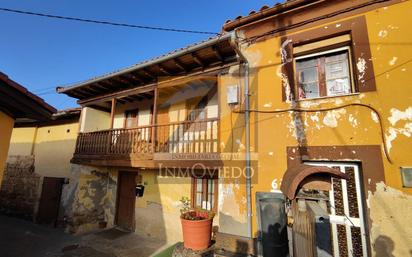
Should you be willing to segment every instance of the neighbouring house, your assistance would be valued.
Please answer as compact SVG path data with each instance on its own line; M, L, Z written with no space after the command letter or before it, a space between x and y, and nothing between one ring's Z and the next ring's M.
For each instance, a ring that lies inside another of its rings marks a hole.
M9 151L0 192L0 211L16 216L32 219L38 223L56 225L63 224L66 216L71 214L71 199L74 195L73 186L77 178L70 173L70 160L74 151L79 126L80 108L74 108L55 112L48 121L32 121L16 122L12 132Z
M6 74L0 72L0 187L2 183L3 173L5 168L8 150L9 150L10 139L15 122L34 121L47 121L56 110L51 106L46 103L40 98L30 92L25 88L9 78Z
M82 232L101 227L118 226L146 234L168 243L181 240L179 217L179 200L183 195L191 198L193 206L216 211L216 254L229 257L231 253L267 256L275 251L280 256L407 256L411 254L412 231L412 166L410 154L412 148L411 63L412 55L410 21L411 2L398 0L370 1L310 1L296 0L274 5L224 23L222 35L128 68L57 90L77 99L82 108L80 131L72 161L71 171L80 174L69 225L73 232Z

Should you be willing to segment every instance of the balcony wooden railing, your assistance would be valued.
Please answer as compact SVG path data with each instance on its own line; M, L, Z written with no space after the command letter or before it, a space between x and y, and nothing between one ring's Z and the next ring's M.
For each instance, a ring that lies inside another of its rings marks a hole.
M134 154L173 153L216 153L218 150L218 119L208 119L200 121L188 121L171 123L164 125L153 125L127 129L115 129L84 133L79 133L75 151L75 155L129 156Z

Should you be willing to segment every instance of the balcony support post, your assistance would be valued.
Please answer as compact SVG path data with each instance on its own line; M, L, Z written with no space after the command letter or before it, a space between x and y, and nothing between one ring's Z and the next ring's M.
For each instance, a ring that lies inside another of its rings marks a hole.
M110 123L110 129L113 129L114 123L114 117L116 108L117 100L118 99L114 98L112 100L111 110Z
M112 130L114 125L114 119L117 102L117 100L116 98L112 98L111 112L110 119L110 129ZM105 148L105 153L107 154L109 153L111 149L112 137L112 131L111 131L110 131L107 136L107 142Z
M158 94L158 90L157 85L154 89L154 100L153 105L152 122L151 136L152 146L152 151L153 153L155 152L156 142L155 136L156 138L156 132L157 114Z

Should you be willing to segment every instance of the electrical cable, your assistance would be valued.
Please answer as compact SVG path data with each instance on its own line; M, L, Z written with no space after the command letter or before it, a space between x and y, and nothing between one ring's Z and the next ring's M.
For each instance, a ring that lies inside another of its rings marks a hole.
M357 103L349 103L351 104L347 104L339 106L326 108L313 109L291 108L284 109L268 110L249 110L249 112L260 113L272 114L292 112L305 113L321 112L330 111L336 110L349 107L352 106L357 106L364 107L370 110L371 110L377 115L378 121L380 128L380 134L383 145L385 156L390 164L393 164L393 162L391 158L390 159L389 151L387 147L386 140L384 133L384 129L382 120L381 116L377 110L373 107L369 105L365 104ZM239 111L233 111L236 113L246 113L244 112L246 111L243 110Z
M202 34L215 35L220 35L220 33L204 31L193 30L179 29L159 27L130 24L113 22L101 20L96 20L88 19L73 17L63 16L51 14L34 12L0 7L0 11L7 12L22 14L27 15L38 16L47 18L51 18L67 20L99 24L125 27L141 29L155 30L164 31L184 33Z

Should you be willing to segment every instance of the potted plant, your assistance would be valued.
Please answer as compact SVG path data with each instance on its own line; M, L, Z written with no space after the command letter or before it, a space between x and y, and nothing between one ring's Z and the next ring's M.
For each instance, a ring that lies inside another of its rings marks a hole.
M207 210L191 208L190 199L187 197L182 197L181 199L182 207L180 211L181 213L181 221L183 233L184 247L187 248L198 251L199 250L203 250L209 247L211 240L212 225L214 214L213 212Z

